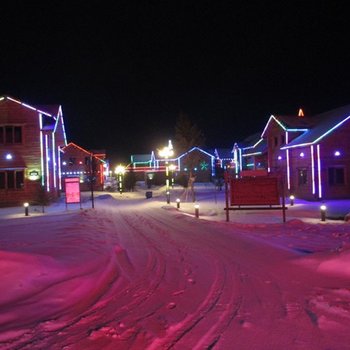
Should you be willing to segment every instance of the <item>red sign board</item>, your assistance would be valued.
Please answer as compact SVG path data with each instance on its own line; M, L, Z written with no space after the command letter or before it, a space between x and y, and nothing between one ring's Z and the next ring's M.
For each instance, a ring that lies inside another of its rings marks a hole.
M280 205L280 196L278 182L278 177L264 177L260 176L258 177L250 177L235 179L231 179L230 187L231 197L231 205Z
M80 179L78 178L65 178L65 186L66 200L66 204L75 203L80 203Z

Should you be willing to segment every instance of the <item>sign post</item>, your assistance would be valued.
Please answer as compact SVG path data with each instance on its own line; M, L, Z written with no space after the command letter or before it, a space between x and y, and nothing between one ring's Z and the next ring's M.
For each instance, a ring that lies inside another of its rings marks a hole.
M225 185L225 195L226 209L226 222L229 222L229 191L228 187L229 179L230 179L228 171L225 171L224 175Z
M273 176L258 176L256 177L247 177L236 179L230 179L230 186L231 202L232 210L246 210L253 209L257 210L272 209L282 209L283 221L284 223L286 221L284 195L284 187L279 177ZM280 197L282 197L282 207L280 201Z
M66 204L66 209L68 204L80 203L79 204L81 209L81 205L80 184L80 180L77 176L73 178L65 178L65 184Z

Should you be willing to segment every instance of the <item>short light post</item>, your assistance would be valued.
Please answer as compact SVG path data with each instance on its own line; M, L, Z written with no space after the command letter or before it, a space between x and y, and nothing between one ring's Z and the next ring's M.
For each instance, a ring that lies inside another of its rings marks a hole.
M181 208L180 207L180 200L178 197L176 200L177 205L177 209Z
M195 204L194 209L195 207L195 217L198 218L199 218L199 204Z
M170 140L169 141L168 146L165 147L161 150L159 152L160 157L166 158L165 159L165 165L166 185L166 190L167 202L169 205L170 201L170 195L169 188L170 190L169 179L169 163L168 161L169 157L173 156L174 153L172 144ZM169 196L168 194L169 192Z
M326 221L326 208L327 210L326 204L325 206L324 204L320 206L321 217L321 221Z
M290 195L289 199L290 197L290 206L293 206L294 204L295 196L294 195Z
M170 204L170 193L168 190L166 193L167 204Z
M176 169L176 165L172 164L170 166L169 164L169 169L171 172L171 187L174 188L174 172Z
M24 205L25 216L29 216L29 204L30 203L26 202L22 205Z
M118 180L118 189L120 194L122 194L123 190L123 177L125 173L125 167L121 165L118 165L115 169L115 173L117 174Z

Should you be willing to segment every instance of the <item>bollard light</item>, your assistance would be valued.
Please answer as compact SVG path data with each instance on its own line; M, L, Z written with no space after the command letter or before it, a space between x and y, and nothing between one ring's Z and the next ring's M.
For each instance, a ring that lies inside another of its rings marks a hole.
M24 205L25 212L25 216L28 216L29 214L29 204L30 203L26 202L22 205Z
M170 204L170 192L168 191L166 192L167 204Z
M195 214L196 218L199 218L199 205L197 204L196 203L194 207L195 209Z
M289 199L290 197L290 206L293 206L294 205L294 201L295 197L294 195L290 195Z
M326 221L326 209L327 209L326 205L322 205L320 206L321 216L321 221Z
M180 207L180 200L178 197L176 200L177 205L177 209L181 208Z

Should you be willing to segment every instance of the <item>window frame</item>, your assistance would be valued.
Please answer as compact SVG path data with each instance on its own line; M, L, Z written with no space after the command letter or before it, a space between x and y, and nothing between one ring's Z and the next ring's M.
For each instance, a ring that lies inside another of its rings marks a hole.
M13 191L24 190L25 177L25 173L24 169L1 169L0 172L0 191ZM23 180L23 182L19 182L19 180ZM10 183L11 187L8 187Z
M308 183L308 168L304 167L301 167L297 169L298 182L298 186L306 186Z
M21 125L0 125L0 144L5 145L18 145L23 144L23 126Z
M345 186L346 184L345 167L341 166L334 166L332 167L328 167L327 171L328 179L328 185L332 187L335 186ZM341 171L342 175L341 174L342 181L338 181L339 179L339 174L336 173L339 171Z

